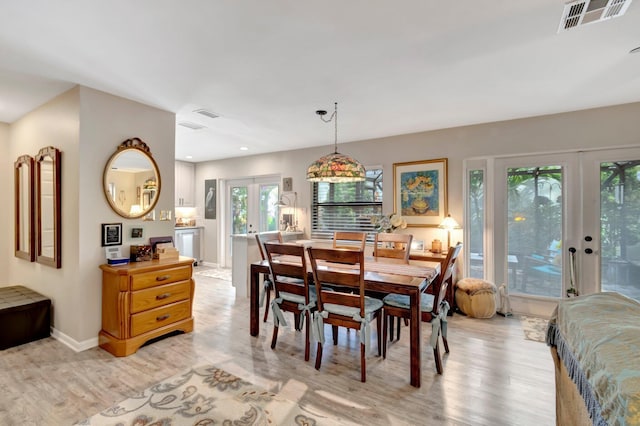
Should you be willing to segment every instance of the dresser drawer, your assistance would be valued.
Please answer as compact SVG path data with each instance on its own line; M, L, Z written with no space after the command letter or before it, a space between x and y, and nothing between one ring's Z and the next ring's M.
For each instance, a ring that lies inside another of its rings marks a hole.
M190 301L186 300L146 311L136 314L131 315L131 337L136 336L172 323L190 317Z
M133 274L131 277L131 290L133 291L170 283L187 280L191 278L192 269L191 266L185 266L181 267L171 268L157 271Z
M131 313L137 313L146 310L173 303L181 300L185 300L190 298L191 281L182 281L177 283L168 284L137 291L131 292Z

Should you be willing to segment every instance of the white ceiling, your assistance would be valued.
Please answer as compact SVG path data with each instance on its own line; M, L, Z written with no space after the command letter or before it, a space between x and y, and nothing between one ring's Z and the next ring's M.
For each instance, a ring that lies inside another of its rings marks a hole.
M343 142L640 101L640 54L628 54L640 44L640 1L633 2L624 16L558 33L564 0L464 0L439 2L424 0L181 0L112 0L100 2L81 0L2 0L0 7L0 121L11 122L77 83L177 113L177 121L197 122L208 127L195 132L177 125L176 159L200 161L325 145L330 152L334 134L333 124L323 124L313 111L320 109L332 110L334 100L339 103L338 143ZM191 112L201 107L221 115L212 120Z

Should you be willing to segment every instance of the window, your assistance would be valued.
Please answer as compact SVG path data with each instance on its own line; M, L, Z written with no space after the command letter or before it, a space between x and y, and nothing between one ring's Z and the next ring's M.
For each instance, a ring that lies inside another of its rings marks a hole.
M371 216L382 214L382 192L383 174L382 169L372 169L366 171L366 180L361 182L335 184L331 183L319 182L313 184L312 193L312 206L311 217L312 239L332 239L334 231L354 231L375 232L374 228L371 222Z
M483 169L474 169L468 171L467 188L467 213L467 221L469 256L469 276L476 278L484 278L485 273L484 268L484 238L485 216L485 174Z

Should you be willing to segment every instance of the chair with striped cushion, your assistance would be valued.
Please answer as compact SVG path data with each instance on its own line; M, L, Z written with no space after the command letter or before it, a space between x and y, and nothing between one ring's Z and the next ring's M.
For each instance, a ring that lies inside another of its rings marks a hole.
M264 244L267 242L272 242L283 243L282 233L278 232L266 232L264 233L259 233L255 235L262 260L267 260ZM260 307L263 307L266 297L266 305L264 315L263 322L267 322L268 315L270 308L270 294L273 289L273 285L271 277L267 274L264 274L263 279L263 288L260 299Z
M313 273L317 296L317 309L314 315L314 333L318 342L315 368L319 370L321 365L324 340L324 324L330 324L332 328L334 345L337 345L338 326L359 330L361 355L361 381L366 382L366 353L369 345L370 329L370 322L376 319L378 334L378 354L382 353L380 337L382 301L365 295L364 282L364 251L313 248L309 247L308 251ZM335 291L326 290L325 285L336 285ZM349 290L358 290L356 295Z
M435 283L434 294L422 293L421 298L421 321L432 323L432 332L430 342L434 352L434 357L438 374L442 374L442 362L439 349L438 339L441 334L446 353L450 353L447 338L447 315L449 308L448 303L444 299L454 268L456 260L462 248L462 243L458 243L455 247L450 247L442 270ZM390 294L384 298L383 355L386 359L387 334L389 319L395 317L409 320L411 315L410 308L410 296L395 294ZM398 319L398 340L400 337L400 323Z
M305 361L309 361L310 351L310 332L311 314L316 310L316 295L314 289L309 285L304 246L299 245L271 243L265 243L265 249L269 263L275 292L275 296L271 304L274 315L274 327L271 348L275 349L280 324L287 325L283 312L293 312L296 323L295 330L302 330L302 323L305 322Z

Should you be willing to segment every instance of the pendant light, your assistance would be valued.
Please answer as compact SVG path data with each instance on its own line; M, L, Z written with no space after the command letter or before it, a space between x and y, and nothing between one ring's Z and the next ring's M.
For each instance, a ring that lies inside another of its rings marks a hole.
M316 182L342 183L347 182L355 182L364 181L366 177L366 172L364 166L355 159L349 156L338 153L337 148L337 103L336 101L334 111L328 120L323 117L328 113L324 110L319 110L315 112L320 116L321 120L328 123L334 120L335 128L334 149L334 153L321 157L309 166L307 172L307 181Z

